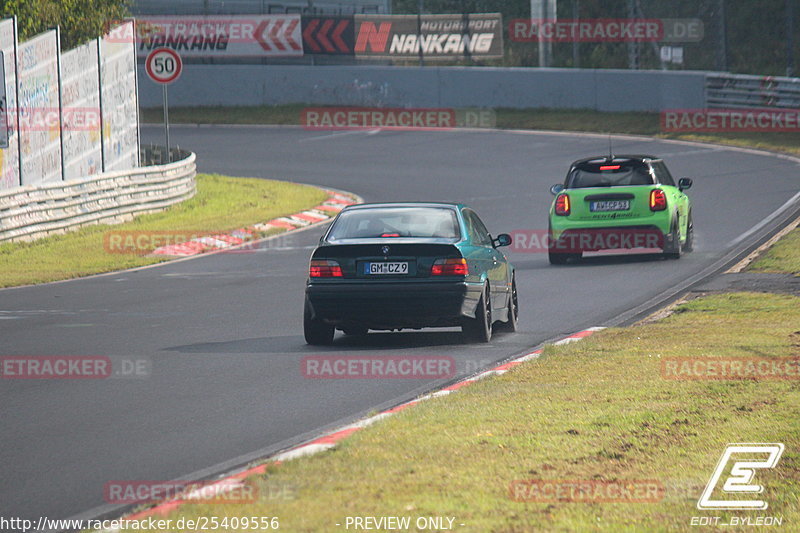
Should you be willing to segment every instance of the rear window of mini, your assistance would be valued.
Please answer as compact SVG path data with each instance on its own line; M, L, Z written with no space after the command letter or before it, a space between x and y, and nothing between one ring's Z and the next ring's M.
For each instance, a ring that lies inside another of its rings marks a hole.
M576 165L568 174L565 186L569 188L612 187L619 186L644 185L653 185L654 181L647 164L640 161L630 160L626 161L615 161L587 162Z

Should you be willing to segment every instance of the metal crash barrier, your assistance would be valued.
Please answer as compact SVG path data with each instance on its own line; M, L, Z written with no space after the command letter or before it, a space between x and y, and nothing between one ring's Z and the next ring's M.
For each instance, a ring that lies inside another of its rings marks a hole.
M123 222L132 218L136 215L160 210L192 197L196 191L196 157L194 153L175 148L171 149L172 163L164 163L167 159L166 149L158 146L146 146L141 148L141 162L149 166L95 175L87 179L20 187L6 191L0 191L0 242L28 241L54 234L58 234L90 224Z

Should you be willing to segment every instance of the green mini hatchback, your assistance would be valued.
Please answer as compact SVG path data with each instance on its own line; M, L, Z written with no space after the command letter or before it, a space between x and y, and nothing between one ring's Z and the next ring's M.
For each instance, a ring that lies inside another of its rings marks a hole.
M572 163L564 183L551 186L551 192L555 197L549 212L548 252L550 264L563 264L580 260L584 252L615 250L656 251L667 257L676 259L693 248L693 229L691 200L684 192L692 186L692 179L682 177L676 184L665 164L660 158L648 155L623 155L582 159Z

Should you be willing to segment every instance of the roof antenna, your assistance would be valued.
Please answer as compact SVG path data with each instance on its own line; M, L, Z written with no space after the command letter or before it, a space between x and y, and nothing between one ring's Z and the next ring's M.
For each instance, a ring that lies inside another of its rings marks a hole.
M608 135L608 152L607 161L613 161L614 157L612 149L612 142L610 132Z

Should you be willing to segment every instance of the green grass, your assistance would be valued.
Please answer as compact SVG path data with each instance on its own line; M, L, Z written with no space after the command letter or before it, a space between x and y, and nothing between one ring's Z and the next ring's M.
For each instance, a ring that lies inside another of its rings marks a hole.
M234 178L217 175L199 174L197 178L197 193L193 198L157 213L142 215L130 222L121 224L88 226L73 232L41 239L27 243L8 243L0 245L0 287L6 287L67 279L93 274L153 264L167 260L162 257L144 256L149 250L141 250L139 254L127 254L109 253L104 246L104 237L107 232L140 231L144 232L177 231L220 232L251 225L317 205L327 197L323 190L293 183L252 178Z
M750 266L749 270L754 272L775 273L790 273L800 277L800 229L794 229L783 237L764 254L760 257Z
M602 112L584 109L575 110L523 109L496 108L497 127L503 129L531 129L612 133L647 135L662 138L686 140L756 148L800 155L800 133L743 133L737 132L709 134L701 133L661 133L659 113L625 112ZM233 124L299 124L301 110L308 106L301 104L276 106L230 107L170 107L170 121L176 123ZM141 111L141 121L156 123L163 120L160 108L146 108Z
M454 516L457 532L584 531L691 531L689 522L694 515L731 517L731 512L699 512L694 505L728 442L782 442L787 450L776 469L758 471L757 482L764 485L769 510L736 514L755 517L760 514L780 516L793 528L800 520L800 503L796 493L800 470L800 381L678 381L661 379L660 362L666 357L763 357L800 356L800 297L735 293L705 297L683 304L667 319L641 326L607 330L576 344L546 348L542 357L498 377L483 380L446 397L429 400L354 434L332 451L270 468L267 475L250 478L261 490L262 498L253 504L188 504L168 517L278 516L285 532L343 531L346 516ZM654 480L666 489L662 499L648 503L514 502L508 496L511 481L528 479L617 481ZM266 498L266 487L292 486L293 498Z

